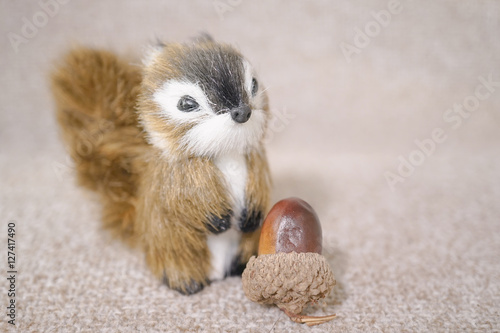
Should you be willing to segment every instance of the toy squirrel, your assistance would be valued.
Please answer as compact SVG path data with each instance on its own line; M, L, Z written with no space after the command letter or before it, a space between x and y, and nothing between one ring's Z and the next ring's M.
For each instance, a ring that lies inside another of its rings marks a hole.
M249 62L231 46L215 42L210 36L203 36L195 41L183 44L160 44L150 49L141 68L130 64L110 52L79 48L70 52L52 76L52 87L57 107L57 116L65 142L75 163L79 184L98 192L103 205L103 223L129 242L143 247L149 268L170 287L184 294L196 293L212 281L241 273L250 257L256 253L260 226L269 204L270 177L263 142L269 116L267 96Z

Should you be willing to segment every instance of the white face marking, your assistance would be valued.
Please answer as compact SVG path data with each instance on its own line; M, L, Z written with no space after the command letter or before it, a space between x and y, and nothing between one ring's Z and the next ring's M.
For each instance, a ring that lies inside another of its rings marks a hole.
M232 262L237 255L239 242L241 237L239 232L232 228L218 235L209 235L207 238L207 242L211 255L211 270L209 274L209 279L213 281L223 279L230 269Z
M255 108L259 109L263 108L264 98L264 94L265 88L264 90L261 83L260 83L254 70L250 64L247 60L243 60L244 72L245 88L250 99L251 105ZM252 83L254 77L258 83L258 88L255 96L252 96Z
M170 80L163 84L163 85L159 90L154 93L154 99L160 106L162 111L162 115L169 119L183 123L188 123L197 121L205 116L215 116L214 112L210 106L210 102L201 88L197 85L186 81ZM199 109L194 111L188 112L180 111L177 107L179 100L185 95L192 97L199 105Z
M247 152L248 148L257 146L264 133L265 116L263 111L254 109L250 118L246 123L240 124L234 121L229 113L225 113L204 119L186 133L181 142L184 146L198 155L214 157L224 155L230 153L243 154Z

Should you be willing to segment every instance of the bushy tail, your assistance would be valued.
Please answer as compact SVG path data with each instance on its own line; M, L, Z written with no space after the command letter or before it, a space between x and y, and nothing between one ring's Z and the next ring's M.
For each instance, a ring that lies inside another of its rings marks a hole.
M137 100L141 76L140 69L130 65L109 52L79 48L70 52L52 75L52 88L56 103L58 121L62 129L62 134L70 154L74 160L79 182L83 186L98 191L102 197L104 208L104 221L106 226L113 227L122 234L133 235L134 201L138 180L138 171L142 159L140 157L147 148L142 131L138 123L135 106Z

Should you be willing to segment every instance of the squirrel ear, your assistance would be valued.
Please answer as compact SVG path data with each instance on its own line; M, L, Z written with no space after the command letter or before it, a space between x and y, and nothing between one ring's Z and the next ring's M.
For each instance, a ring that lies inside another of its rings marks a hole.
M202 32L193 38L193 42L198 44L211 43L215 43L215 41L211 35L206 32Z
M165 47L167 45L158 40L155 44L151 44L145 47L144 54L142 60L143 65L146 66L150 65L162 51Z

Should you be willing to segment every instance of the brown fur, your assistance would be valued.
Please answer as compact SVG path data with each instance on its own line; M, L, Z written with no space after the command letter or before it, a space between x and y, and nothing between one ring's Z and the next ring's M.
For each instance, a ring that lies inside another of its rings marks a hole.
M220 182L218 171L208 159L191 158L186 161L182 161L167 163L157 156L151 156L157 163L149 163L146 169L139 195L146 197L145 204L138 209L138 231L142 235L146 250L147 261L152 268L154 273L161 277L164 271L169 272L168 277L171 287L180 287L177 283L191 279L199 283L205 283L209 268L209 254L206 242L206 228L205 224L208 212L220 217L229 209L225 191ZM164 189L166 183L172 191L167 193Z
M98 192L103 202L103 217L104 225L124 236L134 244L136 240L136 235L133 229L135 216L135 199L139 181L140 165L142 161L140 157L148 148L134 110L141 79L140 70L125 63L109 52L78 48L67 55L62 64L52 75L52 87L57 106L57 118L62 130L62 134L72 158L74 158L79 184Z
M270 183L271 185L270 173L264 149L260 151L253 151L248 154L246 158L249 171L246 188L247 198L247 206L250 211L260 211L264 213L267 213L269 209L270 195ZM241 258L243 262L248 262L251 256L256 254L257 252L260 229L260 227L256 232L244 235L240 244L240 248Z
M230 205L220 172L210 158L190 156L180 151L173 157L166 159L159 149L147 143L144 122L175 142L190 128L166 122L154 112L158 107L152 100L152 94L165 78L165 71L175 78L176 70L169 62L154 62L141 73L140 69L130 65L109 52L78 48L69 53L62 64L52 75L52 86L57 106L57 117L70 153L75 162L79 183L99 193L103 206L103 223L132 244L139 244L145 249L147 262L155 275L166 280L170 287L186 293L196 285L205 285L210 267L210 255L206 240L208 234L207 217L211 215L221 217L229 211ZM248 208L268 213L270 178L265 154L263 149L250 151L247 156L248 180L246 188ZM256 252L259 230L243 235L240 245L240 258L245 263ZM170 57L182 56L182 46L169 47ZM138 113L143 118L139 123Z

